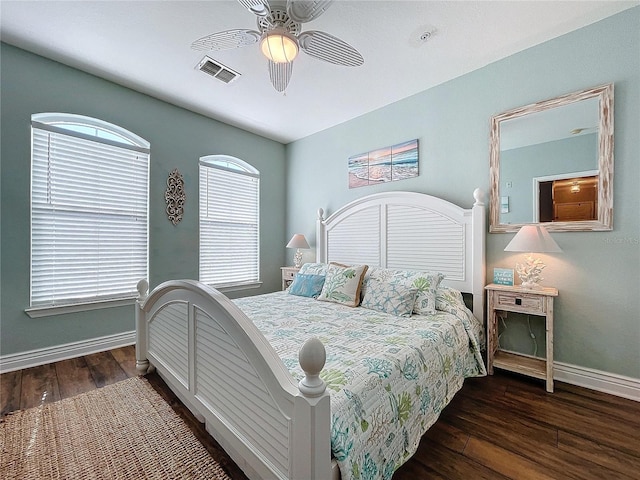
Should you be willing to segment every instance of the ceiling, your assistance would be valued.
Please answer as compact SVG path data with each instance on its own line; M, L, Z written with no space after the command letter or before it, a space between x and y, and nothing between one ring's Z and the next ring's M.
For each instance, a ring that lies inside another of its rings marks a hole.
M295 59L290 84L284 93L278 93L270 83L266 60L257 45L227 51L205 52L190 49L194 40L214 32L237 28L256 30L256 17L236 1L52 1L0 0L1 40L177 105L286 144L397 101L510 55L637 5L640 1L542 1L337 1L319 18L302 26L302 30L321 30L342 39L357 49L366 60L361 67L338 66L318 60L302 53ZM195 68L205 54L242 75L228 85ZM426 42L419 38L426 32L432 33Z

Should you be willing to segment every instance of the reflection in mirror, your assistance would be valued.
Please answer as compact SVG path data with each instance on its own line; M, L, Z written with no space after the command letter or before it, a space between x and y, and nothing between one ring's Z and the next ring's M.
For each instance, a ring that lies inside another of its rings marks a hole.
M492 117L490 232L516 232L523 224L542 223L550 231L582 230L612 230L613 122L613 85L611 84L518 108Z
M598 198L597 194L598 170L586 172L577 172L573 173L534 178L533 223L543 222L586 221L597 221L597 204Z

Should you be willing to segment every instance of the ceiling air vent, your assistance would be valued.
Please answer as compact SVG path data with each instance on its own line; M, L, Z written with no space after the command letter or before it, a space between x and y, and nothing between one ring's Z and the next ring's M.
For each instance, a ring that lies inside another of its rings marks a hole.
M231 83L231 82L241 75L207 56L205 56L199 63L197 67L199 70L210 75L227 84Z

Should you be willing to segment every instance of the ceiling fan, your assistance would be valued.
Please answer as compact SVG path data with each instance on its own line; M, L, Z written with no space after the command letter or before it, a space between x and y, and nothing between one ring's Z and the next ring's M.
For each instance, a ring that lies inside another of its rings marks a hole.
M243 29L233 29L207 35L193 42L191 46L196 50L225 50L248 46L259 43L262 53L267 57L270 80L276 90L281 93L286 89L292 74L292 63L300 50L313 57L333 64L347 66L361 66L364 62L362 55L354 48L342 40L322 31L302 31L302 24L316 19L327 10L334 0L292 0L276 2L271 6L267 0L237 0L240 4L257 16L258 31Z

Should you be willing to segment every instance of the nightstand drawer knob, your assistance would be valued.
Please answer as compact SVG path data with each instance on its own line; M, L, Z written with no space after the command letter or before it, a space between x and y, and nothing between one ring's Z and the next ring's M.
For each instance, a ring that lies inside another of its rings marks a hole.
M516 298L515 300L515 304L520 306L521 304L522 306L522 299L520 298Z

